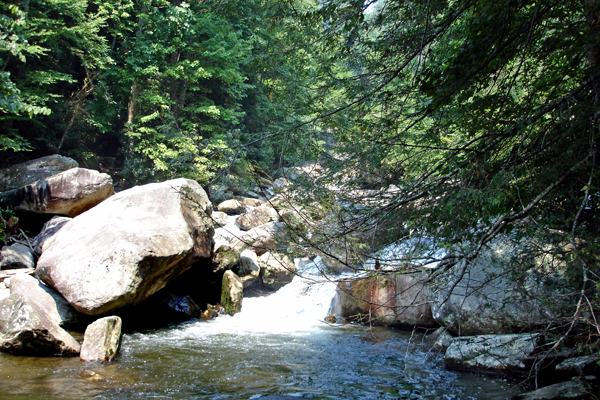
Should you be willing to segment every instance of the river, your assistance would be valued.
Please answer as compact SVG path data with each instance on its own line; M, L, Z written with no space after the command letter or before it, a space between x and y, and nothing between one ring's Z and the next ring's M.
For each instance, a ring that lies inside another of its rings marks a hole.
M421 343L424 336L419 333L351 325L332 325L324 322L335 287L334 283L316 284L297 276L292 282L271 296L244 299L242 312L232 317L224 315L209 321L195 321L167 328L124 335L120 354L116 361L109 364L83 363L77 358L35 358L0 354L0 399L255 399L262 395L281 395L309 397L315 399L504 399L516 393L513 385L505 380L444 370L442 355L427 352Z

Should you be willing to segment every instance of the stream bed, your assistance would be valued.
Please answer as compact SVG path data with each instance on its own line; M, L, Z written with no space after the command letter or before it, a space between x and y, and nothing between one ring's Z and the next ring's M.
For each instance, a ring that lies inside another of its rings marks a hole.
M332 325L324 322L335 287L334 282L316 283L296 276L292 282L270 296L244 299L242 312L232 317L224 315L209 321L195 321L168 328L124 335L120 354L116 361L109 364L83 363L77 358L36 358L0 354L0 399L209 399L255 399L263 395L282 395L326 399L506 399L517 393L514 384L500 379L445 370L442 355L427 352L422 343L423 335L419 333L351 325Z

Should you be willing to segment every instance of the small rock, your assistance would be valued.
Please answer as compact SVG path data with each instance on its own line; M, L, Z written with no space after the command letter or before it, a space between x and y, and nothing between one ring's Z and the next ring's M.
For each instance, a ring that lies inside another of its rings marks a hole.
M115 359L120 346L122 322L120 317L114 316L100 318L88 326L85 332L83 344L81 350L80 359L83 361L92 361L109 362Z
M291 282L296 272L296 268L293 262L290 261L288 257L282 254L273 252L266 252L259 259L259 265L261 269L260 277L264 286L271 290L277 290Z
M228 215L225 213L221 211L214 211L211 216L211 217L215 223L216 226L221 227L227 225L228 221Z
M226 200L222 202L217 205L217 210L225 213L229 215L236 215L244 213L246 209L244 205L240 201L233 199L229 199L231 200Z
M596 373L600 368L598 365L598 355L594 354L593 355L589 355L571 358L564 360L555 367L556 372L564 376L575 376L592 375Z
M224 309L226 314L233 315L241 311L243 296L243 284L240 278L232 271L228 269L223 276L221 298L221 304Z

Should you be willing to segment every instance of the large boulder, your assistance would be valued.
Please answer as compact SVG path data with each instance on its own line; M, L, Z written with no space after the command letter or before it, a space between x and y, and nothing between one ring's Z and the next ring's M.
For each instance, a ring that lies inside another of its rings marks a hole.
M31 184L41 179L47 178L65 171L79 166L77 162L71 158L58 155L51 155L12 166L6 169L0 170L0 192L2 192L18 188Z
M34 277L27 274L15 274L10 281L10 290L11 294L21 294L37 305L40 310L46 315L56 324L62 327L70 327L78 325L81 320L81 314L76 311L58 292L44 284Z
M559 318L561 309L560 299L565 297L558 290L559 285L549 282L550 277L539 273L534 267L533 260L529 260L525 254L531 254L523 243L506 237L497 239L482 250L477 258L465 266L464 260L440 274L434 272L430 289L433 316L439 324L459 335L503 334L530 331L537 326Z
M0 258L0 270L14 269L33 268L35 267L35 262L32 251L29 246L19 243L15 243L10 246L4 246L1 251Z
M242 231L247 231L270 222L278 222L280 218L278 213L274 208L266 206L259 206L249 211L244 214L237 217L235 223Z
M332 303L331 313L355 321L372 323L376 325L410 328L416 327L433 328L439 326L432 316L431 307L428 302L427 277L425 273L398 273L400 274L384 275L377 277L349 280L340 282Z
M535 355L541 352L542 338L541 334L506 334L504 335L486 335L455 337L445 353L445 364L447 369L480 372L485 372L516 377L529 371L536 359Z
M75 339L48 317L36 304L22 294L11 294L10 296L0 301L0 351L20 354L42 356L74 356L79 354L80 346Z
M79 168L74 168L56 175L36 181L23 187L9 191L0 194L0 206L8 209L46 214L57 214L74 217L95 206L113 194L112 178L108 175L97 171Z
M83 361L91 361L108 362L112 361L116 358L120 345L121 339L122 321L120 317L116 316L109 316L111 317L100 318L88 326L85 331L83 343L81 347L80 358Z
M100 315L122 307L137 305L164 287L172 279L178 276L198 260L210 257L212 240L214 231L211 218L212 206L204 191L197 182L186 179L176 179L170 181L135 187L119 193L69 222L45 244L43 252L38 262L37 273L42 280L59 291L78 311L91 315Z

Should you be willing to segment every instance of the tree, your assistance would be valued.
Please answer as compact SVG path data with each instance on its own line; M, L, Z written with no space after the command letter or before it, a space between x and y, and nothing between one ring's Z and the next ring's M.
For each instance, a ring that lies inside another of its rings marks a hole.
M328 216L324 223L314 225L309 235L298 229L298 244L316 249L319 254L357 269L373 249L373 243L414 243L412 251L404 252L396 264L406 267L439 263L438 271L448 269L460 260L472 260L497 234L510 232L518 236L537 236L555 245L555 255L570 264L567 274L579 292L566 331L581 323L600 335L596 314L600 308L598 294L600 278L596 254L598 235L596 145L598 133L598 89L599 5L597 1L528 0L491 2L472 0L414 2L397 0L363 1L331 0L305 18L327 28L321 51L325 79L317 95L336 101L323 103L317 116L298 125L315 124L336 146L326 156L327 173L319 178L328 188L310 186L303 194L294 194L309 207L319 200ZM559 243L571 242L571 252L561 253ZM424 252L422 240L407 240L416 236L429 238ZM448 249L442 259L436 249Z

